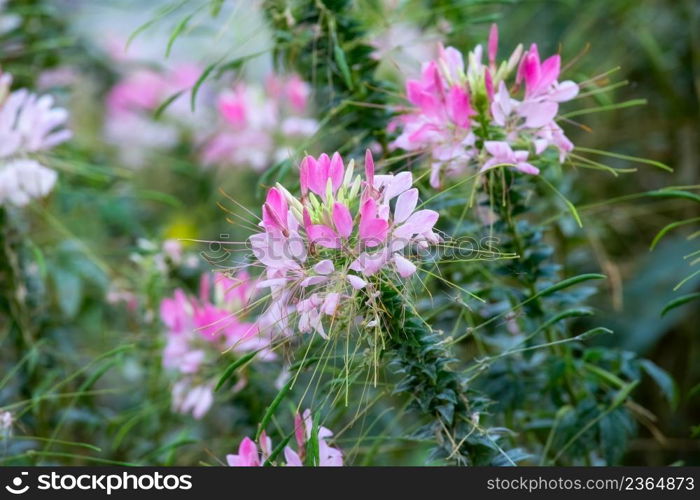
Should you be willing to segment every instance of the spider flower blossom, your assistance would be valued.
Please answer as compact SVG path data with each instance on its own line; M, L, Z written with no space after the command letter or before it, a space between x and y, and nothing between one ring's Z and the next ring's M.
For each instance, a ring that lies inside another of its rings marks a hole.
M126 75L111 88L106 97L106 110L104 131L106 139L117 147L123 161L133 167L142 166L150 151L170 149L177 144L183 131L197 131L203 119L200 112L194 113L190 108L190 103L185 91L191 88L200 76L201 71L196 65L182 64L162 72L149 69L138 69ZM171 98L175 98L164 110L162 120L154 120L153 113L159 106Z
M250 466L255 467L262 466L272 453L272 443L269 437L263 432L260 437L260 447L248 437L244 438L239 447L237 454L229 454L226 458L229 466ZM306 446L312 436L313 426L311 411L307 409L302 416L297 414L294 421L297 452L289 446L284 447L285 466L303 466L306 456ZM332 431L319 425L317 437L319 453L319 466L343 466L343 456L340 450L329 445L327 439L333 436Z
M67 111L62 108L54 107L53 97L47 95L39 96L23 88L10 93L12 78L9 74L0 72L0 204L9 204L17 206L24 206L32 200L47 195L53 187L57 178L56 172L42 165L31 155L48 150L70 138L71 133L63 127L68 117Z
M285 334L290 334L289 316L296 312L298 316L298 329L302 332L315 331L325 337L324 317L335 317L341 301L352 298L364 288L365 297L374 293L370 278L381 271L404 279L416 272L416 266L409 258L410 247L425 248L440 241L433 229L439 215L433 210L417 210L418 190L412 187L412 173L404 172L394 175L375 175L374 159L368 149L365 158L365 178L355 174L354 161L345 166L340 154L305 157L300 166L301 197L296 197L279 184L269 190L262 211L262 231L249 238L255 258L265 267L266 277L258 286L271 288L272 301L266 317Z
M195 418L201 418L209 409L213 401L213 381L207 378L202 365L216 360L225 349L240 352L260 350L259 359L270 359L274 356L267 348L269 343L262 337L255 323L243 321L241 317L255 294L255 284L244 272L233 278L218 274L212 287L209 275L203 275L201 279L199 298L188 296L183 290L177 289L172 297L164 299L160 306L160 316L167 329L167 341L163 353L163 366L178 371L181 377L172 389L173 409L182 413L192 413Z
M562 163L573 146L556 121L560 103L568 101L577 96L580 87L572 81L559 81L562 62L558 53L542 61L536 43L526 51L519 45L507 60L497 63L498 31L494 24L487 45L487 62L483 62L483 49L479 45L468 55L466 65L463 55L453 47L441 48L438 59L424 64L420 79L406 81L406 97L413 107L390 124L391 129L400 129L400 134L392 145L408 151L425 151L431 153L431 185L436 188L440 187L442 174L457 175L469 170L485 171L498 165L508 165L523 173L538 174L540 170L528 161L530 156L538 156L551 146L559 152L559 159Z
M202 154L204 164L244 166L260 171L287 157L289 141L310 136L317 130L317 122L308 117L308 99L310 87L296 75L285 77L271 75L266 79L265 89L240 82L232 88L221 93L218 99L218 111L220 124L205 143Z

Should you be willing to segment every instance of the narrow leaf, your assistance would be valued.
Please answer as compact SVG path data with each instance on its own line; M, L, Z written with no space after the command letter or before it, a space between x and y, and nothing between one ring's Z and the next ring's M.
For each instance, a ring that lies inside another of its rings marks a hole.
M220 378L217 383L215 387L215 392L219 390L223 385L233 374L236 370L249 362L260 352L258 351L254 351L243 356L239 358L229 365Z
M267 409L261 420L256 433L255 437L255 441L257 442L263 430L264 430L271 419L278 406L279 406L290 390L293 384L295 379L292 377L278 393L270 405Z

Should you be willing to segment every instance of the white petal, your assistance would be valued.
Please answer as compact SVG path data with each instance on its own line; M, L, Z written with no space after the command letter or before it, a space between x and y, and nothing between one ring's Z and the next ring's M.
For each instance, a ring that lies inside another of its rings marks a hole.
M416 188L412 188L400 195L397 200L394 212L394 223L402 223L409 217L417 205L418 195L418 191Z
M348 275L347 278L349 282L354 289L360 289L366 286L366 281L359 277L354 275Z
M401 277L405 278L413 274L416 270L416 266L410 261L399 254L395 254L393 258L395 264L398 272Z
M319 262L313 267L314 271L319 274L326 275L332 273L334 270L334 266L331 260L326 259Z

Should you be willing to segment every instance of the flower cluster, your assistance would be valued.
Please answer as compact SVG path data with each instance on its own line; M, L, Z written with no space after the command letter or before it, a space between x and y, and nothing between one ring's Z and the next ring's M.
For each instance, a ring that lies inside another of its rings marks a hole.
M308 117L308 99L310 87L296 75L285 77L270 75L267 79L264 89L242 83L237 84L219 95L217 105L219 120L218 126L205 143L202 154L202 159L205 164L247 166L259 171L269 167L272 163L287 158L289 146L295 141L311 136L317 130L317 122Z
M110 89L106 98L105 134L107 141L117 146L122 160L131 167L139 167L143 165L150 151L170 149L178 144L182 129L194 130L202 119L190 109L189 99L183 94L195 84L201 72L196 65L182 64L161 72L151 69L139 69L127 74ZM153 114L156 109L173 96L178 96L167 106L164 120L155 120Z
M473 169L482 172L499 165L508 165L526 174L538 174L540 170L528 160L532 154L539 155L550 146L558 150L561 162L574 147L556 122L560 103L573 99L578 94L579 86L571 81L559 82L561 60L558 54L541 61L537 45L533 44L526 52L520 44L508 59L497 64L498 30L494 24L489 37L487 50L488 63L482 62L482 46L478 46L468 55L466 67L462 54L453 47L441 48L438 59L424 64L420 80L407 80L406 89L407 98L413 107L390 124L392 129L399 128L401 133L393 143L394 147L410 151L430 152L431 156L431 185L436 188L440 187L442 174L457 175Z
M272 453L272 444L270 438L263 432L260 438L260 450L255 442L248 437L244 438L239 447L238 454L229 454L226 458L229 466L262 466ZM307 445L312 436L313 426L311 411L306 409L301 417L298 413L295 417L295 437L297 445L297 452L289 446L284 447L285 466L303 466L305 462ZM338 449L330 446L326 440L334 435L329 429L319 425L317 430L318 452L318 466L343 466L342 452Z
M408 258L411 247L423 248L440 241L433 229L439 215L433 210L417 210L418 190L412 187L413 180L410 171L392 175L375 175L374 159L368 149L365 159L365 178L354 174L354 160L346 168L340 154L305 157L300 166L301 197L297 198L279 184L269 190L262 211L261 232L249 237L255 258L265 267L266 277L258 286L271 288L272 303L266 317L285 334L290 334L288 318L291 313L298 313L298 329L302 332L314 331L326 337L322 318L335 316L340 302L354 297L358 291L367 288L364 295L370 296L375 292L368 279L383 270L407 279L416 271L416 265Z
M9 92L13 80L10 74L0 72L0 204L10 204L22 207L32 200L47 195L53 187L57 178L56 172L44 166L29 155L48 150L70 138L71 133L63 127L68 117L66 109L54 107L54 102L51 96L39 96L24 89Z
M199 298L188 296L183 290L177 289L172 297L163 300L160 307L160 316L167 329L167 341L163 353L164 366L178 371L182 378L174 385L172 393L173 408L182 413L192 413L195 418L201 418L209 409L213 401L213 381L207 378L202 369L204 363L213 362L225 349L240 352L260 350L258 358L269 359L274 356L267 348L269 344L261 335L256 324L241 320L255 293L255 284L244 272L233 278L222 275L216 277L212 286L209 275L205 274L201 278Z

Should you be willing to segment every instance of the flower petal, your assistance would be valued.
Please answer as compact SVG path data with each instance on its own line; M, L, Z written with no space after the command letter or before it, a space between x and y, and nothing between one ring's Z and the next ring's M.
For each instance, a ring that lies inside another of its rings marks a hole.
M348 273L347 278L351 286L355 289L360 289L366 286L366 281L359 277L354 275L349 274Z
M344 204L336 202L333 206L333 211L332 215L334 224L337 231L343 238L348 238L352 232L353 228L353 220L349 210Z
M326 275L332 273L334 270L334 266L331 260L326 259L317 263L313 268L315 272L322 275Z
M411 214L416 207L418 198L418 189L412 188L398 196L394 212L394 223L399 224L404 222Z
M340 298L340 294L336 292L332 292L327 294L325 299L321 307L322 312L327 315L331 315L335 314Z
M328 175L331 180L334 193L338 189L342 183L344 174L344 166L342 158L337 151L332 156L329 167Z
M387 202L396 196L411 188L412 184L412 172L401 172L393 177L389 182L384 195L385 202Z
M360 239L367 247L374 247L380 245L385 240L388 230L388 222L385 220L377 218L378 219L373 219L365 223L360 226Z
M406 278L416 272L416 266L411 262L407 259L399 254L395 254L393 258L397 271L402 278Z
M306 227L307 235L311 243L317 244L326 248L339 248L341 245L338 235L330 228L321 224L312 225Z
M414 234L421 234L431 230L437 221L439 216L438 212L431 210L419 210L411 215L404 225L410 226Z

